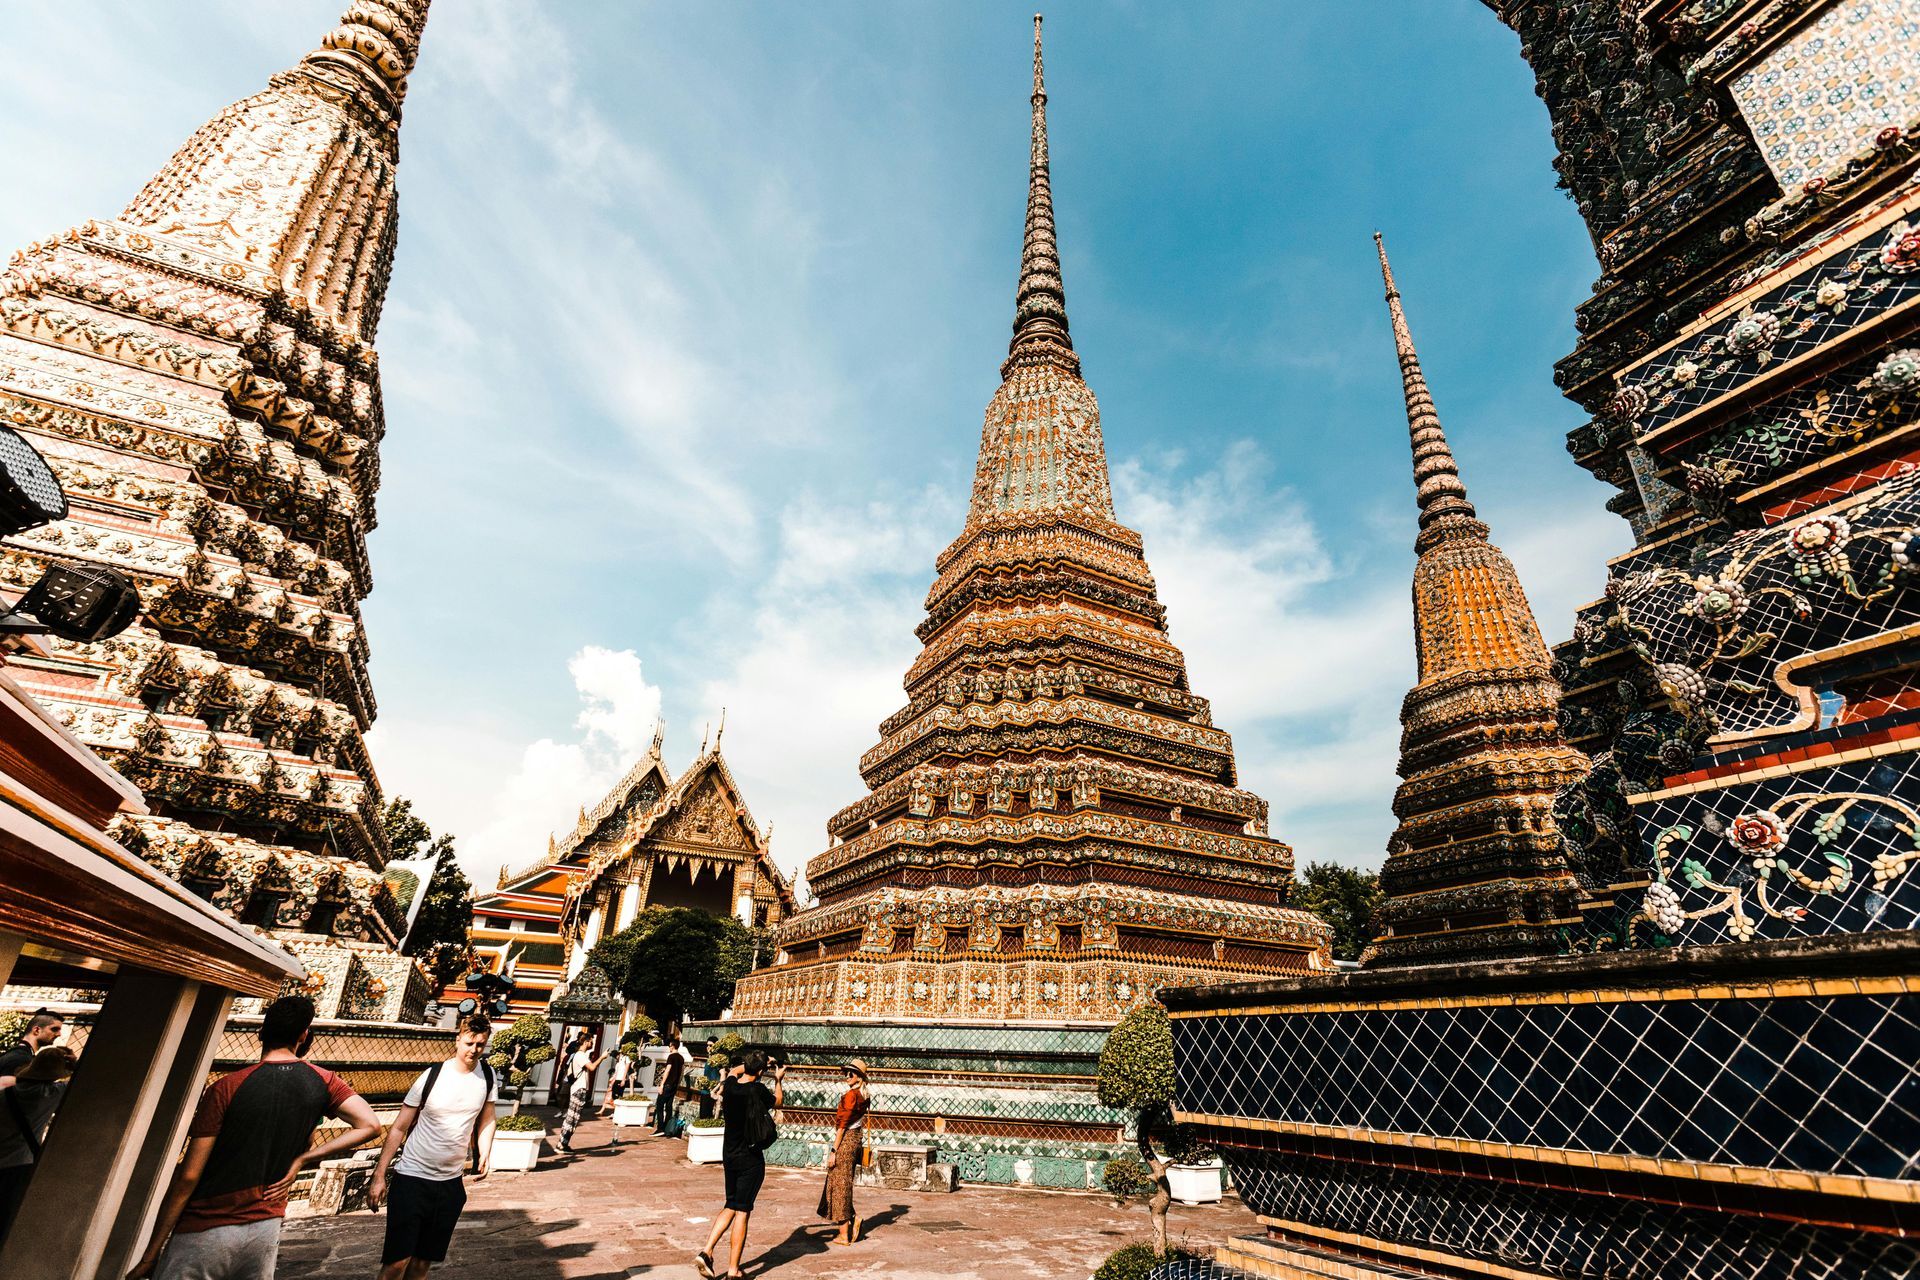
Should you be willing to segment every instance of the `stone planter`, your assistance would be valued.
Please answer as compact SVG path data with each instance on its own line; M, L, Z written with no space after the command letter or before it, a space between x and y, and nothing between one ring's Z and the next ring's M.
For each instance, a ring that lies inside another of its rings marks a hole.
M645 1127L650 1123L653 1107L649 1099L643 1096L630 1095L614 1100L612 1122L616 1130L626 1127Z
M1222 1199L1224 1162L1217 1157L1205 1163L1195 1164L1174 1164L1168 1167L1168 1179L1172 1199L1184 1205L1193 1205L1218 1202Z
M537 1164L545 1132L540 1131L496 1131L490 1161L490 1171L507 1171L524 1172L533 1170Z
M690 1162L698 1164L721 1163L723 1156L724 1126L711 1126L707 1127L689 1127L687 1157Z

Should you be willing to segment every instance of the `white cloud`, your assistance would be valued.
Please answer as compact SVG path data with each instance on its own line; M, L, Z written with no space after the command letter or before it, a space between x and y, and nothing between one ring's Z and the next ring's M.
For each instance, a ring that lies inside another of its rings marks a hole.
M661 690L645 679L640 658L632 651L589 646L581 648L567 664L580 705L571 739L540 738L515 753L499 731L480 722L433 723L386 721L368 737L389 792L414 798L417 812L436 829L454 832L461 864L478 885L490 886L499 866L522 867L545 852L548 836L571 829L580 808L595 803L648 748L661 711Z

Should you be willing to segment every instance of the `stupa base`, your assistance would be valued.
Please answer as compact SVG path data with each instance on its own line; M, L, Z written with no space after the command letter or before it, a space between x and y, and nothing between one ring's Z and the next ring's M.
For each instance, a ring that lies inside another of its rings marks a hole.
M936 1161L955 1166L959 1182L1076 1190L1098 1189L1106 1161L1132 1152L1129 1113L1100 1106L1096 1094L1097 1064L1109 1024L1066 1021L958 1021L766 1017L688 1024L683 1038L700 1053L716 1037L734 1031L754 1047L772 1050L789 1063L780 1139L768 1153L770 1163L790 1167L820 1166L832 1134L835 1108L845 1086L841 1066L851 1058L864 1059L871 1073L872 1102L867 1124L867 1146L895 1143L934 1147Z

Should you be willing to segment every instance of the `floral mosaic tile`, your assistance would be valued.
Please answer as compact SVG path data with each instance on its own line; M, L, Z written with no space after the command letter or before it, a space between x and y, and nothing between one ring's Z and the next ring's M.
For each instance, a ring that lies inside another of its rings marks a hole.
M1731 92L1775 176L1790 190L1835 169L1852 155L1867 148L1881 129L1911 123L1920 110L1920 0L1849 0L1832 8L1730 84Z

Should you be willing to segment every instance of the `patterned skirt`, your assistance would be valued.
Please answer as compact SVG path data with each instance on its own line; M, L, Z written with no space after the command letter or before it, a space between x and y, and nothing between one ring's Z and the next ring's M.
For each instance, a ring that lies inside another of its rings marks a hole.
M837 1225L850 1222L854 1219L853 1195L854 1175L863 1147L863 1131L856 1128L844 1132L836 1146L834 1155L829 1164L817 1212L823 1220Z

